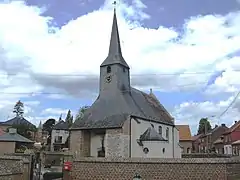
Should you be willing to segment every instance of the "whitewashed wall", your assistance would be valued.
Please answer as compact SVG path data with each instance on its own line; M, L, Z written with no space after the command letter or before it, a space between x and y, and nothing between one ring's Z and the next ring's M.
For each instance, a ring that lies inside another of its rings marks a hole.
M55 140L55 137L58 136L62 136L62 142L65 143L66 142L69 135L69 132L64 130L52 130L51 137L51 151L54 151L53 144Z
M181 156L181 150L179 146L179 138L178 131L177 129L170 126L154 122L145 121L140 119L136 119L140 122L139 124L136 120L132 119L131 122L131 135L132 133L131 140L131 153L132 157L138 157L159 158L174 158L172 157L180 158ZM158 127L162 125L162 135L166 140L166 129L169 128L169 138L167 142L160 141L156 142L150 142L152 141L147 142L143 142L143 147L138 144L137 141L142 134L150 127L151 127L151 124L154 125L155 130L158 132ZM147 154L144 153L143 150L144 147L147 147L149 149L149 153ZM163 152L163 147L165 150L165 152Z

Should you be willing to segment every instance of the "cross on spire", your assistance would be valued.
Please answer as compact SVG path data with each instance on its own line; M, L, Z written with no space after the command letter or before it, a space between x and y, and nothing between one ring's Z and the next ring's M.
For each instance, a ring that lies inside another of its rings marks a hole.
M111 4L113 4L115 10L117 2L115 1Z

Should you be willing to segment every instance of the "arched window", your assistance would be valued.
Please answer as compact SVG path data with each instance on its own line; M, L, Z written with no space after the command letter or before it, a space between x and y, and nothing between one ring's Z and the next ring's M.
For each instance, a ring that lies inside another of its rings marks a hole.
M111 67L109 66L107 66L107 73L111 73Z
M166 138L168 141L169 137L169 128L167 128L166 131Z
M162 126L159 126L158 128L158 132L161 136L162 134Z

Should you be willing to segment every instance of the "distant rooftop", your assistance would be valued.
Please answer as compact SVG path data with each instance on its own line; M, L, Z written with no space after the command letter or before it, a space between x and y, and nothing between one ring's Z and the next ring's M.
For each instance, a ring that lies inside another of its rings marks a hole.
M27 125L31 127L35 127L35 125L34 125L26 119L23 117L22 117L17 116L13 118L4 122L1 122L1 125L6 125L10 126L17 125L21 125L22 124Z
M191 141L192 139L191 133L189 125L176 125L176 127L179 131L179 140L182 141L180 140L185 141Z
M62 120L58 122L53 128L53 129L58 130L68 130L69 128L68 127L68 123Z
M8 133L3 133L5 134L0 135L0 141L3 142L3 141L6 142L17 142L30 143L34 143L34 142L22 136L16 132L16 129L12 129L10 128Z

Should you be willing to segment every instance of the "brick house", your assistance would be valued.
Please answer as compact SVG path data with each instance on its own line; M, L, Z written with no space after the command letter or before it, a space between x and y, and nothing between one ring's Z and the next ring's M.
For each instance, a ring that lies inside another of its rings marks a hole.
M221 126L216 125L216 126L205 134L200 137L200 152L213 152L217 151L215 149L214 142L219 138L220 138L221 135L228 130L228 128L225 124L221 124Z
M77 156L106 157L132 157L179 158L181 157L181 150L179 144L179 132L175 126L174 119L167 111L154 95L152 91L148 94L131 87L130 78L130 68L122 56L116 13L114 9L112 29L110 41L109 53L107 57L100 66L100 81L99 94L92 106L85 111L81 120L75 121L70 131L70 151Z
M192 151L192 138L190 129L189 125L176 125L176 126L179 131L179 142L182 149L182 153L191 153Z
M230 127L228 131L227 131L223 134L224 136L224 154L235 155L236 155L239 150L238 147L238 140L240 140L240 119L239 121L235 121L234 124ZM233 147L234 145L234 149L233 151Z
M192 136L192 153L200 153L200 148L201 140L201 136L203 136L203 134L200 134Z
M215 152L219 154L224 154L224 137L222 134L217 140L213 142L215 148Z

